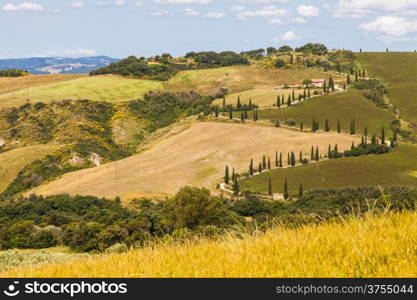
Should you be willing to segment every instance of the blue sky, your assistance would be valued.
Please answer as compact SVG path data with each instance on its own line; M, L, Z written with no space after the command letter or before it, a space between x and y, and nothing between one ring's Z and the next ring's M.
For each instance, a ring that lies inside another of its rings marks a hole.
M321 42L332 48L360 49L382 51L387 47L393 50L415 50L417 46L417 0L216 0L17 0L0 0L0 32L2 39L0 50L0 58L39 56L70 56L107 55L120 58L130 55L149 56L165 52L169 52L175 55L182 55L189 51L210 50L218 51L225 50L239 51L270 46L278 47L285 44L295 46L310 42Z

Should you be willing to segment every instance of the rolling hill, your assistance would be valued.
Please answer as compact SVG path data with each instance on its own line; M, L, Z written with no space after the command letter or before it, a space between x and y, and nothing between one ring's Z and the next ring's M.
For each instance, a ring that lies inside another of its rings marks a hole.
M296 229L275 228L264 233L257 232L256 235L240 234L240 238L230 236L211 240L201 239L197 242L166 243L128 251L127 253L99 256L83 260L24 267L0 274L1 277L66 277L158 277L182 278L245 277L255 278L298 277L417 277L417 250L415 241L417 237L417 216L415 212L406 212L399 214L389 214L382 216L369 215L363 219L347 218L340 222L330 222L320 225L309 225Z
M212 94L217 92L219 88L227 87L230 93L235 93L255 89L271 88L286 84L302 84L303 79L320 78L326 78L330 75L313 69L267 69L252 65L250 66L237 66L207 69L183 71L177 74L164 84L165 89L171 91L186 91L193 90L202 93Z
M0 154L0 192L2 192L15 178L19 172L21 170L27 165L38 159L59 149L60 145L37 145L33 146L29 146L17 148L1 153Z
M351 187L374 186L406 185L417 186L417 162L415 158L417 154L417 146L409 144L403 144L391 153L380 155L372 155L357 157L328 160L300 167L283 169L276 169L251 178L242 180L240 184L242 191L263 192L268 193L268 183L270 176L273 184L273 191L282 193L285 179L287 178L289 189L293 194L297 192L301 182L306 190L314 189L329 188Z
M102 75L104 76L84 77L63 82L48 84L45 81L43 85L32 87L28 89L23 88L17 91L6 93L0 95L0 107L15 106L26 103L28 98L33 102L43 102L48 103L54 100L61 100L65 99L78 100L84 99L93 100L98 100L112 102L124 101L141 98L146 93L152 90L156 90L161 89L162 85L160 82L147 80L135 79L109 75Z
M369 71L372 76L382 79L387 84L388 94L390 101L398 110L398 112L402 118L417 125L417 87L416 83L417 75L417 53L405 52L380 52L378 53L357 53L356 55L363 66Z
M89 169L67 174L61 178L48 184L36 188L30 192L46 195L64 193L110 197L121 196L124 200L142 196L154 196L159 197L174 194L181 186L190 185L203 186L213 189L221 181L226 164L236 168L237 172L246 172L251 158L257 162L261 160L263 155L274 157L276 150L286 153L290 151L302 151L309 153L311 146L319 146L321 153L325 153L329 143L338 144L341 149L347 149L356 138L348 135L329 133L307 133L265 126L258 126L213 122L186 122L179 125L175 125L160 138L148 145L148 149L142 153L120 161L103 165L97 168Z
M385 127L386 131L389 132L390 124L395 117L393 114L376 106L369 101L358 91L354 89L350 89L343 93L326 95L313 98L293 107L277 109L265 109L259 110L259 118L262 120L268 120L284 122L288 120L294 120L299 127L300 122L304 122L304 128L310 128L312 123L313 117L320 123L320 128L323 130L325 119L329 119L330 129L334 131L337 130L337 123L339 118L342 132L349 132L351 120L355 120L357 133L361 133L366 125L369 133L380 134L382 127ZM270 100L275 99L271 95ZM249 113L249 119L251 119L251 113Z

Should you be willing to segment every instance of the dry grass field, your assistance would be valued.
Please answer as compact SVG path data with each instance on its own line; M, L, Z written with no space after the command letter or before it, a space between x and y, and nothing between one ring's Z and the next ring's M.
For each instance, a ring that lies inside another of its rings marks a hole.
M222 87L227 87L230 93L235 93L255 89L265 89L288 84L302 84L304 79L319 78L328 78L330 74L311 69L289 70L271 69L267 69L252 65L253 66L237 66L209 69L182 71L176 75L164 84L164 88L169 91L186 91L193 90L202 93L213 93Z
M202 240L195 243L168 243L140 249L133 249L126 253L76 261L16 269L0 274L1 277L169 277L173 278L184 277L306 277L417 277L417 216L415 212L406 212L399 214L387 214L383 216L369 215L362 219L350 218L318 225L309 225L296 229L287 229L279 227L257 235L241 234L244 238L225 237L214 240Z
M33 146L29 146L13 149L2 153L0 153L0 192L2 192L14 179L17 175L19 171L27 165L40 158L57 150L61 146L55 145L37 145Z
M129 158L116 162L103 165L99 167L66 174L61 178L48 184L39 187L31 191L39 194L48 195L63 193L86 195L92 195L112 198L119 195L123 200L141 196L162 196L174 194L180 187L187 185L203 186L214 189L224 174L224 169L226 164L240 172L246 172L251 158L256 162L260 161L263 155L274 157L276 150L286 153L292 151L309 153L312 145L318 145L321 153L325 153L329 144L338 144L340 150L350 147L352 142L359 139L348 135L333 133L307 133L272 127L213 122L195 122L175 126L162 138L150 145L148 150Z

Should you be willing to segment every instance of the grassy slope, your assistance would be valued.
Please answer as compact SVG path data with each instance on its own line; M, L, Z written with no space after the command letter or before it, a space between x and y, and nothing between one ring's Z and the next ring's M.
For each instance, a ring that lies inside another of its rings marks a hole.
M140 98L148 91L159 89L162 87L162 83L155 81L126 78L115 76L95 76L81 78L64 82L40 86L29 89L29 97L32 102L49 102L53 100L71 99L76 100L83 99L108 101L112 102L136 99ZM0 95L0 107L22 104L26 102L27 94L26 89Z
M382 155L372 155L353 158L344 158L333 160L327 160L322 162L300 167L285 169L276 169L258 176L241 181L241 191L249 190L255 192L268 192L268 182L270 175L272 178L274 192L283 192L284 178L288 178L289 188L293 193L297 191L300 183L302 183L305 189L326 188L333 188L353 186L363 186L394 185L398 184L407 185L417 185L417 176L413 176L413 172L417 171L417 147L413 145L402 144L398 149L388 154Z
M35 189L33 192L46 195L64 193L103 196L112 198L118 195L124 199L142 196L161 196L173 194L181 187L190 184L214 189L224 175L224 169L226 164L240 172L246 172L251 158L257 163L261 160L263 155L274 157L276 149L283 152L294 151L310 151L311 145L319 145L322 154L326 150L329 143L338 143L340 149L347 149L355 138L346 135L327 133L303 133L295 131L271 127L211 122L199 122L195 123L174 126L168 135L154 141L145 152L120 161L103 165L99 167L66 174L62 178Z
M330 75L311 69L291 70L272 70L254 66L235 66L228 67L209 69L185 71L179 73L163 85L167 90L178 91L185 91L194 90L203 93L212 93L221 87L227 87L231 93L239 92L252 89L274 87L278 85L289 84L302 84L302 81L307 78L326 78Z
M240 97L241 104L248 104L250 99L252 100L252 104L256 104L260 107L273 107L276 102L278 95L283 96L286 102L288 98L288 95L292 94L292 89L281 90L265 89L254 89L256 90L251 90L230 94L226 96L226 104L230 104L236 107L238 97ZM223 99L216 99L213 103L213 105L217 105L222 106L223 102ZM303 90L295 89L295 95L298 100L299 94L303 95Z
M85 77L88 75L78 74L58 74L56 75L34 75L19 77L0 77L0 94L7 93L14 91L23 89L32 88L38 86L66 81L83 77Z
M364 219L353 219L337 223L328 223L321 225L309 225L296 230L277 228L255 237L247 236L242 239L227 238L216 241L202 241L197 244L190 243L161 245L108 256L60 264L53 264L40 267L19 269L0 274L1 277L417 277L417 214L408 212L378 217L368 216Z
M332 95L327 95L315 98L290 108L263 110L259 111L259 115L261 119L279 120L282 122L290 119L295 120L298 124L303 120L305 128L311 127L313 116L320 122L320 128L323 128L325 119L329 119L331 130L337 130L337 120L340 119L342 131L347 132L349 131L351 121L355 119L357 132L360 133L366 125L370 134L375 133L380 134L382 128L384 125L389 135L389 127L390 123L394 118L393 114L377 107L362 96L359 91L352 89L344 93Z
M60 147L56 145L36 145L34 146L30 146L13 149L2 153L0 153L0 193L11 183L18 173L22 168L36 160L41 158L46 155L51 153Z
M371 74L373 76L383 79L387 84L390 100L400 111L401 117L410 122L417 123L417 53L409 53L391 52L389 53L358 53L357 55L360 62Z

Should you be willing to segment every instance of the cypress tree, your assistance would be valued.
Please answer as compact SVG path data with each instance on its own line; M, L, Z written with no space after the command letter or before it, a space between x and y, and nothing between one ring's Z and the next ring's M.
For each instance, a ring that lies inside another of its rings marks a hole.
M372 145L376 145L377 143L376 135L374 135L376 134L372 135L371 142Z
M300 129L302 132L304 128L304 124L302 120L300 123Z
M283 153L280 153L279 162L279 167L282 168L283 167L282 154Z
M356 134L356 130L355 121L354 119L351 123L351 128L350 133L351 135L355 135Z
M292 93L292 99L295 100L295 91L293 88Z
M310 87L308 87L308 98L310 99L311 96Z
M354 140L353 142L352 140L351 150L353 151L355 148Z
M246 107L245 106L244 113L244 119L247 120L248 118L248 112Z
M367 126L366 125L364 130L365 140L365 144L367 144L368 132Z
M301 183L299 187L298 193L298 197L301 198L305 195L304 194L303 184Z
M240 188L237 177L236 175L232 188L233 188L233 192L236 197L239 194Z
M326 79L323 84L323 91L326 92L327 90L327 84Z
M364 135L362 134L361 142L361 146L364 146L366 144L365 141Z
M284 191L283 196L284 194L284 199L286 199L286 201L289 197L288 186L288 182L286 177L284 184Z
M229 168L226 164L225 171L224 182L227 184L229 184L230 179L229 176Z
M249 169L249 175L252 176L253 176L254 172L253 163L253 159L251 158Z
M365 78L366 77L366 73L364 68L363 71L362 77Z
M264 170L262 170L262 165L260 161L258 168L258 172L260 173Z
M328 150L328 158L332 158L331 146L329 143Z
M303 154L301 150L299 153L299 163L301 164L303 161Z
M291 152L290 161L292 167L294 167L296 165L296 161L294 152Z
M232 181L235 181L235 170L233 167L232 172L232 178L231 176Z
M232 120L233 118L232 108L229 108L229 119Z
M341 133L341 128L340 119L338 119L337 128L337 132L340 133Z
M268 169L271 170L271 162L269 157L268 160Z
M281 102L280 97L278 94L276 103L277 107L281 107Z
M262 161L262 169L265 170L267 166L266 162L266 158L264 154Z
M339 145L335 144L334 151L336 155L339 153L338 150L338 146Z
M314 148L312 145L311 150L311 160L313 161L315 158L314 152Z
M327 118L325 121L325 131L328 132L330 131L329 122Z
M315 116L313 116L312 125L311 127L313 132L317 131L316 130L316 123Z
M287 106L291 106L291 95L290 94L288 95Z
M381 144L384 145L385 145L385 129L383 126L381 133Z
M241 108L241 105L240 96L238 96L237 101L237 105L236 105L238 110L242 109Z
M256 110L254 110L252 114L253 120L255 123L256 119Z
M319 161L320 158L319 155L318 145L316 148L315 156L315 160L318 161Z
M268 194L271 195L272 195L273 191L272 190L272 179L270 175L268 183Z
M251 110L253 107L251 97L249 100L249 109Z
M358 79L358 72L356 72L355 75L355 82L356 82L360 81Z
M241 115L240 119L241 117L241 122L244 123L245 121L244 111L241 111Z

